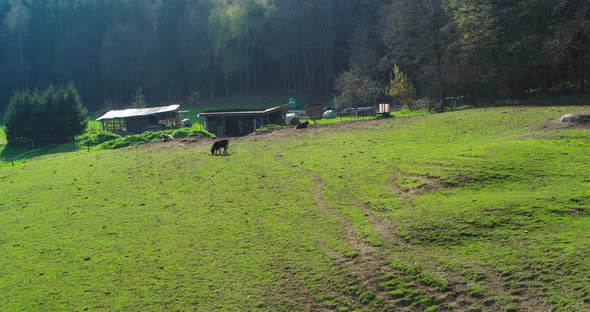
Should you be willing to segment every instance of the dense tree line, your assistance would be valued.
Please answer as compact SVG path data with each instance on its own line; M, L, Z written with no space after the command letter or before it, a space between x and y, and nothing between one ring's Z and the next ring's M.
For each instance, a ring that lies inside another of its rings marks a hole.
M71 81L77 86L84 101L92 110L129 105L141 89L148 103L186 102L189 97L212 98L240 94L254 94L270 90L280 90L288 93L329 95L347 79L361 79L373 94L375 85L384 87L395 64L407 75L415 85L417 97L437 98L454 95L468 95L475 99L486 100L517 98L534 95L585 95L588 91L588 75L590 71L590 3L586 0L100 0L0 0L0 112L14 90L40 88Z
M71 83L65 87L54 88L50 86L42 92L38 90L32 92L26 91L16 91L9 101L4 118L4 123L8 142L59 143L71 140L76 135L82 134L87 125L86 114L86 107L82 104L77 90Z

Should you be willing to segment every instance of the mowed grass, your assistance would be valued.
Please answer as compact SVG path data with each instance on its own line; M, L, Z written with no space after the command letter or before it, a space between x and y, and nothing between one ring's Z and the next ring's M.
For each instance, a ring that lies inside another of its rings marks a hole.
M302 131L289 129L265 135L231 139L228 156L210 156L208 143L179 144L156 143L113 151L84 151L44 156L21 166L0 169L0 269L1 310L90 310L383 310L387 309L434 310L510 311L545 308L561 311L586 311L590 303L590 208L589 129L556 123L560 115L584 109L579 107L486 109L320 126ZM344 263L360 256L345 232L351 226L357 239L377 249L387 270L380 273L378 281L396 304L392 306L381 295L370 292L360 276Z

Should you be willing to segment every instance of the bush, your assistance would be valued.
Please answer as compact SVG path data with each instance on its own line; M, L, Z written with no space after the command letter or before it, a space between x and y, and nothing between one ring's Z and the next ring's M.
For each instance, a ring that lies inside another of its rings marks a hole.
M257 132L264 132L277 130L286 128L286 126L284 126L273 124L269 124L262 127L256 129Z
M87 126L86 109L81 101L77 89L70 83L68 86L55 89L51 86L42 93L36 89L33 93L26 91L18 91L12 96L6 109L4 122L7 140L11 142L45 142L56 143L71 140L75 136L83 133Z
M117 134L111 132L99 130L95 130L87 132L79 138L85 146L94 146L99 145L105 142L115 140L121 138L121 136Z
M154 141L160 140L159 134L166 132L164 131L157 131L153 132L146 132L142 134L125 136L126 137L121 137L114 140L108 141L103 143L99 145L100 148L105 149L114 149L131 146L138 145Z
M174 138L181 138L195 136L200 136L213 137L214 135L204 130L198 130L194 128L179 128L181 129L173 130L171 134Z

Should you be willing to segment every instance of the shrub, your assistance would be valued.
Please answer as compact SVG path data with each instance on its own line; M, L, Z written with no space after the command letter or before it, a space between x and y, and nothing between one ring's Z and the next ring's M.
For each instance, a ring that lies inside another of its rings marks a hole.
M286 128L286 126L277 125L275 124L270 124L266 125L256 129L257 132L261 132L272 131Z
M190 136L199 136L212 137L213 135L207 131L194 129L195 128L183 128L181 129L160 131L146 132L141 134L115 138L115 139L101 143L98 145L100 149L114 149L131 146L138 145L161 140L160 135L164 133L172 135L175 138L180 138Z
M181 129L173 130L171 134L174 138L180 138L194 136L200 136L213 137L214 135L204 130L198 130L194 128L179 128Z
M80 141L81 140L85 146L96 146L108 141L115 140L121 138L121 136L117 134L111 132L99 130L92 130L94 131L89 131L80 137Z

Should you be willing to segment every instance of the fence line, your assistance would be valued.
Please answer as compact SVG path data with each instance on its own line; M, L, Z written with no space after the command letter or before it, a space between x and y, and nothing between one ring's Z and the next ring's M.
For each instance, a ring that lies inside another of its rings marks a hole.
M7 158L0 159L0 167L1 169L1 164L3 161L6 162L10 161L13 167L15 166L14 163L15 160L18 160L24 156L29 154L38 152L49 147L54 147L58 145L48 145L38 149L26 152L16 156L6 159Z

